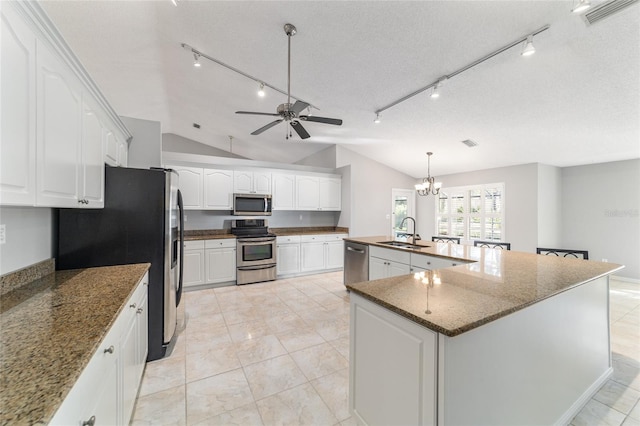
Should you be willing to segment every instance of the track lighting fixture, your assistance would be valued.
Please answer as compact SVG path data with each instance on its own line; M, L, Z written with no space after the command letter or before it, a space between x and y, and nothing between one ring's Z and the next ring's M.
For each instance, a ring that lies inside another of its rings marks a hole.
M171 0L172 4L175 6L179 5L177 4L179 0Z
M529 56L534 54L535 52L535 48L532 41L533 37L531 34L530 36L528 36L524 44L521 54L523 56Z
M578 13L582 12L591 7L591 3L590 0L578 0L578 2L572 10L573 13Z
M520 43L526 42L522 51L522 55L527 56L535 52L532 42L533 37L549 29L551 25L546 25L525 36L520 38L486 55L463 67L451 73L445 75L439 79L391 103L375 111L376 115L375 123L379 122L379 114L415 96L431 89L430 97L437 98L439 94L439 89L443 82L452 78L490 59L516 46L522 45ZM578 1L591 1L589 0L575 0Z
M380 117L379 113L376 113L376 118L374 119L374 123L376 124L380 123L381 119L380 121Z
M257 93L259 97L263 97L265 96L264 83L260 83L260 87Z
M190 52L194 55L194 67L200 67L199 59L204 58L240 75L253 81L260 86L263 91L266 86L267 87L277 92L287 95L288 92L278 88L261 79L246 73L217 59L212 57L201 51L185 43L181 43L181 47ZM291 99L303 102L307 104L312 108L319 109L314 105L290 94ZM178 2L182 0L175 0ZM261 97L260 93L257 94Z

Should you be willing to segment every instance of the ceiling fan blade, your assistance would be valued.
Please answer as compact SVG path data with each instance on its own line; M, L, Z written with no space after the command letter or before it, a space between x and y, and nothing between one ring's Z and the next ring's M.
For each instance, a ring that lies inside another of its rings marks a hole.
M247 111L236 111L236 114L244 114L255 115L274 116L280 116L280 114L274 113L253 112Z
M299 116L300 119L305 121L322 123L327 124L338 125L342 125L342 120L340 119L328 118L324 117L310 116Z
M310 137L309 133L307 132L299 121L293 121L292 120L291 125L296 132L300 137L302 139L306 139Z
M308 107L310 105L305 102L300 101L296 101L291 108L291 111L295 113L296 115L298 114Z
M278 119L280 120L276 120L260 128L251 133L253 135L258 135L276 125L283 121L283 119Z

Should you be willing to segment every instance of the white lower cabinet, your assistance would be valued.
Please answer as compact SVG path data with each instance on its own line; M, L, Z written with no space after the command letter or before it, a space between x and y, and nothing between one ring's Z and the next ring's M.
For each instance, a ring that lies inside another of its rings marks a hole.
M184 261L183 284L184 288L193 287L206 284L212 284L232 282L236 280L236 238L220 239L185 241L184 246Z
M374 246L370 246L369 271L369 280L379 279L408 274L414 272L452 267L462 264L469 263L468 261L451 259L408 252L408 251L390 249Z
M339 269L343 267L344 258L343 245L343 239L347 237L347 234L323 234L319 235L301 235L300 242L301 263L300 272L310 272L326 270Z
M198 240L196 241L185 241L183 246L184 250L183 281L183 287L187 288L194 286L205 284L205 254L204 250L205 244L205 240Z
M52 419L49 425L81 425L85 424L108 425L125 425L129 424L138 390L141 382L148 349L147 342L148 319L147 312L147 296L148 274L144 275L131 297L126 303L98 348Z
M234 281L236 280L236 239L216 239L214 240L205 240L205 259L206 283L220 283Z
M292 274L296 274L300 272L300 236L281 236L276 238L276 246L277 252L276 256L277 262L277 275L279 276Z
M379 279L408 274L411 272L411 253L402 251L382 248L375 246L370 246L369 273L369 279L372 280Z

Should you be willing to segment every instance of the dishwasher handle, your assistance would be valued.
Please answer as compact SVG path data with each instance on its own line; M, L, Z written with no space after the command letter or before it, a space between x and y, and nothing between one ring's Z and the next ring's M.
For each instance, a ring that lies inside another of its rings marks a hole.
M354 248L350 246L347 246L346 250L356 252L361 254L365 254L365 250L359 249Z

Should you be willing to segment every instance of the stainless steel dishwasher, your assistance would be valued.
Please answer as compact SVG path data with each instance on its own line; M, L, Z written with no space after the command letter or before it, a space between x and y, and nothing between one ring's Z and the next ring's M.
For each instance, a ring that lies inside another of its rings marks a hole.
M368 245L361 244L353 242L345 241L344 260L344 285L364 281L368 281L369 277L369 266Z

